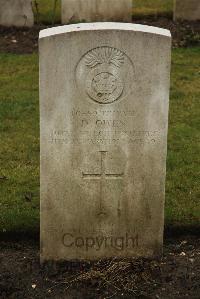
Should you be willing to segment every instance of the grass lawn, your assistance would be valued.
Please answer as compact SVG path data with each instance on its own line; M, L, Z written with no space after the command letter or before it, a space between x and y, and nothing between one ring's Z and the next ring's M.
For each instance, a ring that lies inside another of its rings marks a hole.
M133 0L133 16L142 17L149 15L158 16L156 15L161 15L172 16L173 6L173 0ZM38 14L33 0L33 4L35 16L35 21L39 20L40 23L47 24L52 24L54 13L53 14L55 0L35 0L38 4L38 8L39 16ZM59 24L61 21L61 0L57 0L56 2L55 19L55 23Z
M10 231L33 230L38 229L39 221L39 118L38 95L38 59L37 55L14 55L0 54L0 137L1 135L0 147L0 231Z
M200 61L200 48L193 48L183 49L179 49L173 50L172 63L171 88L169 123L168 146L167 175L166 190L166 219L167 223L195 224L200 224L200 142L199 144L200 136L200 73L199 69Z
M33 232L39 230L39 122L38 87L38 58L37 54L27 55L0 54L0 132L1 136L0 151L0 232ZM186 49L177 49L173 50L169 129L167 171L166 194L166 224L193 225L199 224L200 214L200 187L198 179L200 175L200 159L198 143L200 127L199 117L200 113L200 74L199 70L200 58L200 48L190 48Z

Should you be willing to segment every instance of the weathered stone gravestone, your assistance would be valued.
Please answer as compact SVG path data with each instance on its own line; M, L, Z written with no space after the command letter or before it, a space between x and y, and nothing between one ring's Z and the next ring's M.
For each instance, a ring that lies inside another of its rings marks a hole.
M132 18L132 0L62 0L62 9L61 7L62 23L67 24L73 22L79 22L84 21L88 22L105 21L116 21L131 22Z
M164 212L165 170L167 143L169 84L171 41L169 30L139 25L112 23L93 23L72 25L43 30L40 34L40 102L41 124L41 260L78 259L94 259L115 256L151 256L162 253Z
M25 26L26 27L30 27L34 25L34 18L32 9L31 0L0 0L0 25L7 26L12 26L21 27Z
M175 5L174 10L174 20L192 20L190 21L200 20L200 0L175 0L174 5Z

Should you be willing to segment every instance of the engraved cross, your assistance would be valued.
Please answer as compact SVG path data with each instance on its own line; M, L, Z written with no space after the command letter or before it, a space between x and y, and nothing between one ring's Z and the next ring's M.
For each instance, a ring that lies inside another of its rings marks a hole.
M92 179L96 180L100 180L100 202L99 211L100 209L99 215L104 214L105 214L103 207L103 191L104 185L108 179L114 179L114 180L123 178L124 174L123 172L119 173L107 173L106 171L105 160L107 152L108 151L100 151L101 157L100 173L86 173L82 172L82 175L83 179L87 179L91 180Z

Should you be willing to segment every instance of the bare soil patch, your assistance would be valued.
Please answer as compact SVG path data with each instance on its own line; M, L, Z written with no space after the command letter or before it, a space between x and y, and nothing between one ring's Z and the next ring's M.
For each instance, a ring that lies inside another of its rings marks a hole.
M32 28L16 28L14 27L10 28L4 27L0 27L0 52L9 53L23 54L37 52L38 50L38 41L39 31L48 27L44 26L35 26ZM157 18L149 18L148 17L141 19L135 19L134 22L137 23L153 26L169 29L171 31L173 39L173 47L184 47L193 46L199 44L200 40L200 22L175 22L165 17Z
M39 244L33 240L19 241L0 241L0 298L6 299L13 298L21 298L26 299L37 298L56 298L60 299L65 298L90 299L117 298L174 298L191 298L199 298L200 292L200 238L197 236L184 236L173 239L169 238L165 240L164 253L162 258L158 259L112 259L95 262L77 262L47 263L40 266L39 259Z

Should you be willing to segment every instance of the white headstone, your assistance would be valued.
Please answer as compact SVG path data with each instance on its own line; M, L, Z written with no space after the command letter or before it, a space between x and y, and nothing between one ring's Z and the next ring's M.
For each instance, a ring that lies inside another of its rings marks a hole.
M88 22L105 21L114 21L131 22L132 18L132 0L62 0L62 9L61 7L62 23L67 24L73 22L80 22L84 21Z
M28 27L32 27L34 24L34 18L32 9L31 0L0 0L0 25L6 26L10 26L23 27L23 26Z
M174 20L186 20L193 21L200 20L200 0L174 0L175 5L174 12Z
M40 98L41 132L41 260L78 259L94 259L115 256L151 256L162 253L164 211L165 179L165 170L167 147L168 112L170 65L171 39L169 30L139 25L116 23L93 23L63 26L40 31Z

